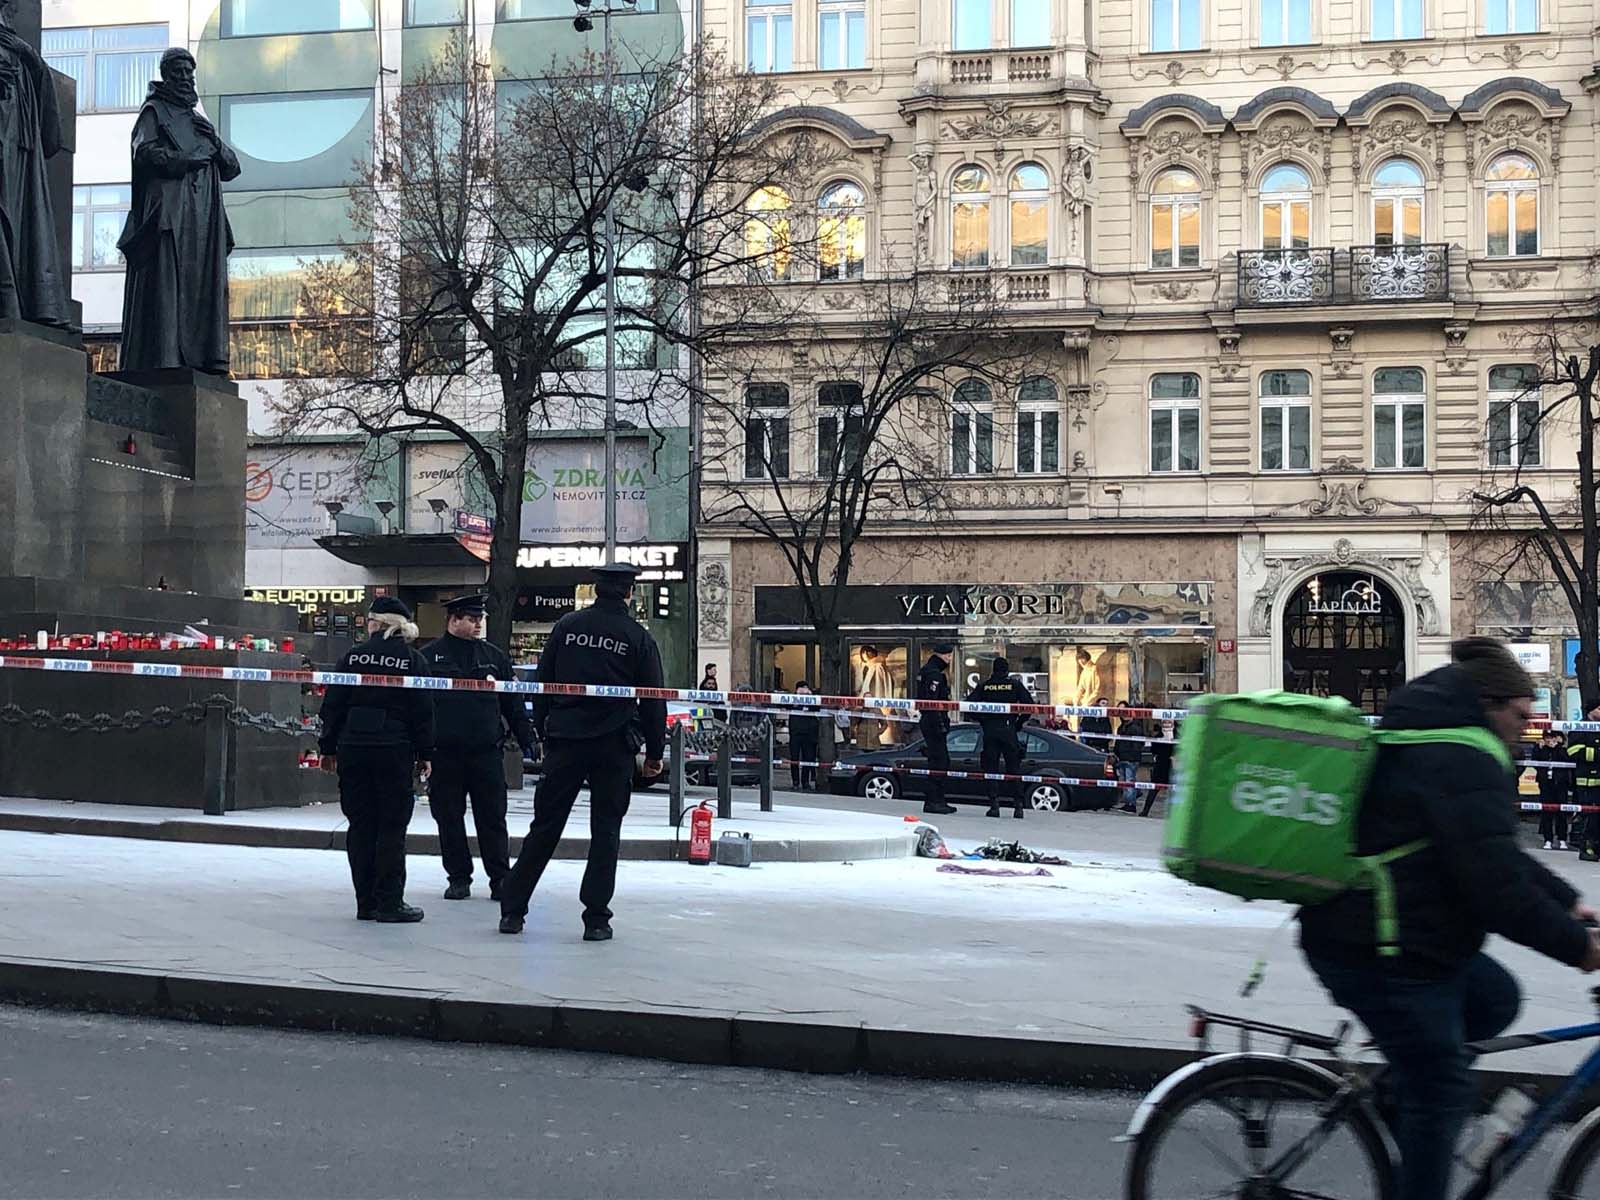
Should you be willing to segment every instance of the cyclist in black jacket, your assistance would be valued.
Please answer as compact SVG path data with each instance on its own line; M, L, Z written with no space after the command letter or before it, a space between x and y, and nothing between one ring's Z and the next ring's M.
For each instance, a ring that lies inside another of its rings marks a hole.
M1515 777L1484 750L1456 743L1382 746L1357 822L1357 852L1369 856L1425 839L1428 845L1390 864L1400 946L1397 958L1378 954L1372 893L1360 888L1299 911L1301 945L1312 969L1336 1002L1359 1016L1390 1063L1398 1118L1395 1129L1402 1160L1399 1200L1446 1200L1454 1148L1473 1096L1467 1044L1494 1036L1513 1021L1521 1001L1516 980L1481 949L1491 931L1586 972L1600 969L1600 944L1582 923L1596 917L1575 889L1520 848ZM1509 650L1491 638L1468 638L1451 647L1455 663L1425 675L1389 698L1381 727L1401 731L1485 727L1511 747L1518 745L1532 715L1533 683Z
M424 779L429 774L434 747L434 701L428 691L391 685L329 685L321 710L321 769L338 775L342 810L348 822L347 851L357 903L357 919L406 924L423 919L423 910L404 903L406 831L414 808L413 770L419 765ZM429 671L410 643L418 636L408 608L395 597L379 597L372 603L367 622L369 640L352 648L339 662L335 670L363 675L426 676Z

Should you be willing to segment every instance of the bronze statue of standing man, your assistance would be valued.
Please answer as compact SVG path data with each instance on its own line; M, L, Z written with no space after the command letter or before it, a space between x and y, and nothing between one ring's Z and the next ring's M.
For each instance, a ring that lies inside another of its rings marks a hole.
M118 246L128 262L120 366L121 371L185 368L225 376L229 368L227 258L235 245L223 203L222 183L238 177L241 165L209 121L196 111L195 59L187 51L177 47L162 55L160 81L152 83L133 132L133 206Z
M37 50L11 28L16 0L0 0L0 319L20 319L51 326L70 328L68 278L62 269L46 163L62 149L62 131L54 81Z

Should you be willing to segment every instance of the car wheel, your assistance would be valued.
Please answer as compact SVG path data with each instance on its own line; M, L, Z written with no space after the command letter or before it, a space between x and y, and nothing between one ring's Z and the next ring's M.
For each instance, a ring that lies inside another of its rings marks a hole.
M857 793L865 798L874 800L891 801L899 798L901 789L897 779L893 775L874 773L868 773L858 782Z
M1061 785L1053 782L1035 784L1029 798L1033 810L1057 812L1062 809L1064 802L1064 790Z

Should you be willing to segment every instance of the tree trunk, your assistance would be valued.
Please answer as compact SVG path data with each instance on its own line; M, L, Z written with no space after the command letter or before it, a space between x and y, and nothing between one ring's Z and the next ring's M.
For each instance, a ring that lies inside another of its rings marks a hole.
M492 536L488 580L490 603L488 623L488 640L509 652L511 642L514 606L518 588L516 559L520 548L520 522L528 440L525 426L518 428L514 422L503 441L499 485L495 492L495 527Z
M848 678L847 662L840 639L840 632L836 626L819 624L815 626L819 649L819 677L817 691L826 696L848 696L851 690ZM830 763L836 760L838 742L836 726L832 715L822 718L819 743L821 761Z
M1579 408L1578 481L1582 536L1581 559L1583 569L1579 584L1580 612L1574 614L1578 622L1579 654L1576 669L1584 715L1592 714L1600 703L1600 593L1600 513L1597 509L1595 489L1597 484L1594 440L1596 432L1595 391L1597 368L1600 364L1600 348L1590 347L1587 365L1574 359L1576 392Z

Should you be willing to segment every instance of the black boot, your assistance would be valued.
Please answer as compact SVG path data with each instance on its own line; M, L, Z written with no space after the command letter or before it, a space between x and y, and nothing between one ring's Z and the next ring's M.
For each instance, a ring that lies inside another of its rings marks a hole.
M371 907L358 907L357 916L357 921L372 921L376 919L376 910Z
M498 929L501 934L521 934L524 928L524 917L512 914L503 914L499 922Z
M610 925L606 923L586 927L583 937L584 942L598 942L612 940L614 935Z
M992 805L987 811L985 815L990 818L999 818L1000 814L998 805Z
M925 804L923 808L923 812L929 814L947 815L957 812L956 807L945 803L937 804Z
M1020 804L1014 807L1013 817L1016 819L1024 819L1024 809Z
M470 883L451 881L443 894L444 900L464 900L470 898L471 892Z
M375 919L379 923L412 923L419 922L424 919L424 912L421 908L402 903L395 908L376 911Z
M498 902L501 898L501 880L491 880L489 890L489 898L493 901Z

